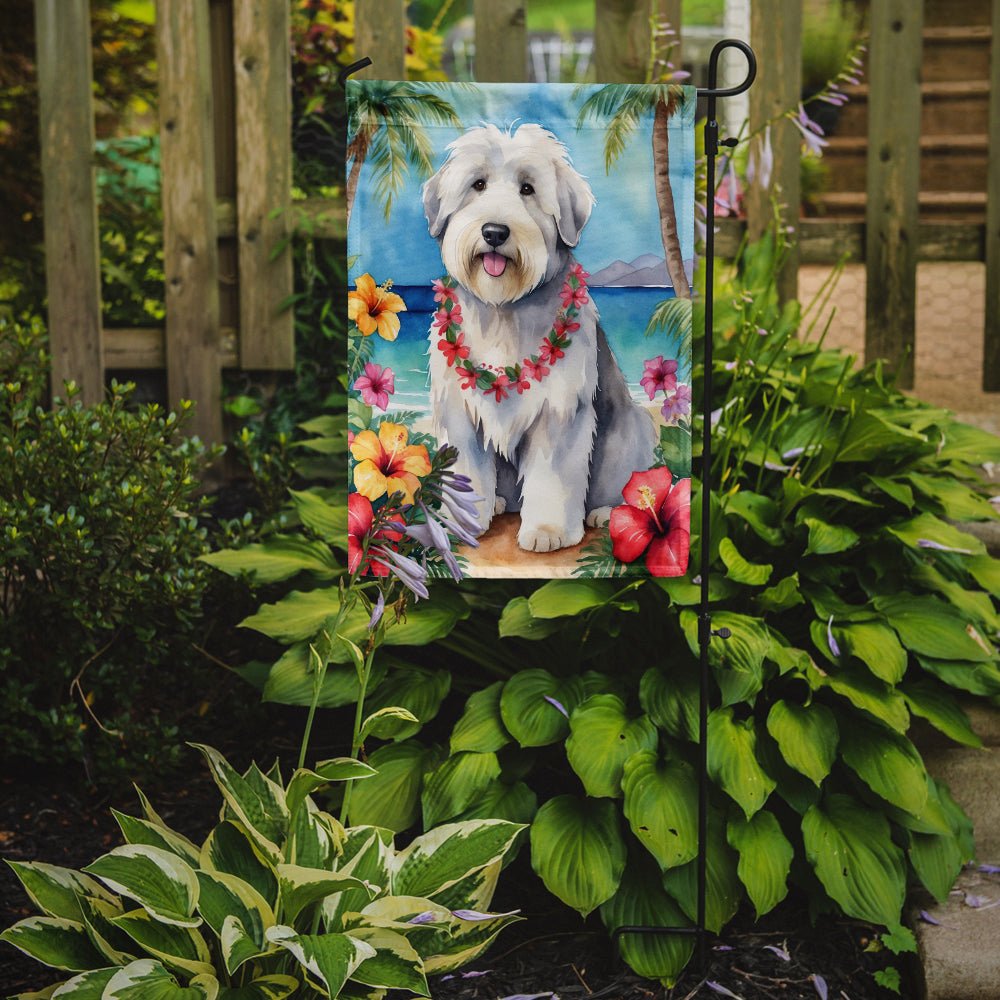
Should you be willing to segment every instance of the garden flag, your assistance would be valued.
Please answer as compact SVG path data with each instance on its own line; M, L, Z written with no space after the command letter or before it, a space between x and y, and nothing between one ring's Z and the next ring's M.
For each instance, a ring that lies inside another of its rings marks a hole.
M349 489L378 506L419 504L421 479L444 444L458 451L454 467L477 511L478 524L453 521L454 556L465 575L487 577L679 576L686 573L690 538L691 412L691 285L694 257L694 89L675 85L448 84L348 81ZM442 557L428 547L429 563Z

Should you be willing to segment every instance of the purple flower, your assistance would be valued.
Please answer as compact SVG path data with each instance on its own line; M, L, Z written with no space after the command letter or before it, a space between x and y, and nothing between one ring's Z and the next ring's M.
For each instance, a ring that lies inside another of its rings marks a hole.
M661 409L661 413L668 422L676 422L679 417L690 414L691 410L691 387L687 385L679 385L675 393L666 398Z
M407 921L408 924L418 925L433 922L436 920L436 914L432 911L424 911Z
M381 590L379 590L377 601L373 609L367 628L369 632L373 631L381 619L384 612L385 605L384 596Z
M798 107L798 113L794 115L790 112L789 114L793 123L800 132L808 152L818 156L822 156L822 149L829 143L821 137L824 135L822 128L808 116L801 102Z
M834 637L832 630L833 615L831 615L828 621L827 634L827 639L830 650L833 656L837 658L841 657L841 651L839 646Z
M545 695L543 699L552 705L563 715L568 718L569 714L563 705L558 700L551 696Z
M414 560L396 551L387 548L381 545L369 546L369 554L386 564L391 564L393 574L417 597L427 598L429 594L426 585L427 574L425 569Z
M394 393L394 373L390 367L383 368L374 362L370 362L365 365L364 374L358 377L353 384L353 388L361 393L363 401L370 406L376 406L383 411L387 410L389 396Z
M827 1000L828 996L828 988L824 978L817 974L813 974L810 978L812 979L814 987L821 1000Z
M426 515L426 522L417 524L411 524L406 527L406 534L425 549L434 550L440 554L454 579L461 580L463 576L459 565L452 551L447 531L440 521L421 502L419 505Z
M757 136L757 142L751 145L747 169L747 182L752 185L756 180L764 191L769 188L774 165L774 156L771 141L771 126L767 125L762 136Z
M462 920L473 922L485 921L500 917L513 916L518 914L521 910L516 910L505 913L487 913L478 911L463 909L451 910L452 915Z
M962 548L951 547L929 539L921 538L917 540L917 547L970 555L972 554L971 550Z

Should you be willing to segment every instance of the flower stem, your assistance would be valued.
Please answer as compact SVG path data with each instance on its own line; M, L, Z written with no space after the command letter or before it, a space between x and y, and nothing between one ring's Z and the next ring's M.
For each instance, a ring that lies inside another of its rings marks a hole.
M351 756L358 760L364 740L362 733L364 718L364 704L374 656L377 647L372 637L369 642L359 682L359 692L357 701L352 735ZM340 821L342 825L347 826L350 800L353 782L348 781L345 786L340 815Z

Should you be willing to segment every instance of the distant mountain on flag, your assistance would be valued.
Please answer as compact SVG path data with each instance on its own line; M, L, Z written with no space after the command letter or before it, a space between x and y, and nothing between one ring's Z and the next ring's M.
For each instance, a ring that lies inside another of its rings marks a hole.
M588 284L594 286L631 287L646 286L656 286L673 287L667 272L666 262L663 257L652 253L646 253L627 263L618 259L589 277Z

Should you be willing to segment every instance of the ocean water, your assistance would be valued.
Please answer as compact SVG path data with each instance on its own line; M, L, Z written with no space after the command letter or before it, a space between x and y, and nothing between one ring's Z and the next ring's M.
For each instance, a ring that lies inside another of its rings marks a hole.
M677 383L690 383L691 363L689 347L659 331L647 338L646 329L652 312L663 301L675 297L672 288L649 287L629 288L608 286L590 288L590 293L599 310L602 326L625 377L634 401L649 406L649 398L640 383L644 369L644 361L660 356L678 361ZM410 411L425 417L429 412L428 335L435 306L432 287L395 285L392 290L403 298L408 310L399 314L400 332L395 341L389 343L373 335L374 361L383 367L390 367L394 374L395 392L390 398L387 413Z

